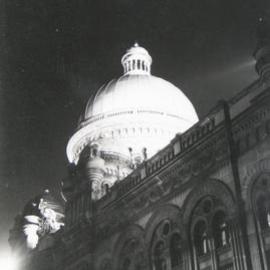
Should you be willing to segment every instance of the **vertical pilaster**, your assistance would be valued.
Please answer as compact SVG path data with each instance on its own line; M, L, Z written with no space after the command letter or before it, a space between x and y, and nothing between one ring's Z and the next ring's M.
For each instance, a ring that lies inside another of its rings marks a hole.
M230 109L227 102L223 101L222 103L223 107L225 122L225 130L227 137L230 154L230 161L231 165L234 184L236 201L237 202L238 218L240 233L236 236L242 235L240 240L243 247L243 254L242 254L245 265L245 269L252 270L251 256L250 251L247 232L247 221L245 208L244 203L242 196L242 192L240 178L239 174L238 155L236 144L233 137L232 126L232 121L230 113Z

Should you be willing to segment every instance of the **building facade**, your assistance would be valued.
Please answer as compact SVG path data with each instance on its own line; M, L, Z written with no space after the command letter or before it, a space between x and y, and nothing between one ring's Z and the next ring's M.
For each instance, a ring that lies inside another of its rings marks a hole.
M10 242L14 252L20 253L25 269L45 270L135 270L142 269L165 270L242 270L247 269L266 270L270 268L270 23L262 19L258 34L259 42L254 54L259 79L227 101L221 101L199 122L195 110L190 102L179 89L166 81L150 75L152 58L145 49L136 44L122 57L123 76L104 85L88 103L79 121L78 128L68 143L67 154L70 164L68 176L62 181L62 195L65 201L65 226L60 209L49 203L45 204L52 211L46 216L40 205L44 196L38 197L37 203L30 202L10 233Z

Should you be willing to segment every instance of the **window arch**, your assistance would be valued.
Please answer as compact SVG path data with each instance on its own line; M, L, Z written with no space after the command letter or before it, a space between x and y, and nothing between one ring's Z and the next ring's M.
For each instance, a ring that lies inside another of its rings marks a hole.
M215 265L219 268L229 269L233 269L234 261L231 255L233 251L230 245L230 232L227 221L227 210L222 200L213 196L209 196L207 195L200 200L195 207L191 219L191 234L193 249L195 269L204 269L205 264L211 265ZM226 246L228 248L221 248Z
M178 230L177 224L169 220L163 220L157 227L153 235L152 242L152 261L153 269L155 270L178 269L182 269L183 263L183 250L182 252L183 241Z

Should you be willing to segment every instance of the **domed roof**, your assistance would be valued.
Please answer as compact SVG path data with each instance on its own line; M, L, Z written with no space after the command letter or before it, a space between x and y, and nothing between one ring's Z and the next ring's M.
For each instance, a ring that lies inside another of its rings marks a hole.
M78 129L75 134L71 137L67 147L67 155L70 162L77 162L80 154L86 145L98 144L102 152L113 153L120 156L127 156L130 154L128 149L132 148L134 153L139 153L142 149L146 148L150 157L169 143L177 133L182 133L198 121L196 112L192 104L182 91L171 83L158 77L151 75L151 69L152 59L147 50L136 44L128 50L121 60L125 74L118 79L112 80L108 83L104 85L89 99L84 114L80 117Z
M139 110L148 110L149 112L166 114L180 119L190 125L197 121L197 114L192 104L184 94L184 93L171 83L163 79L150 75L126 74L118 79L112 80L108 83L102 86L95 95L90 98L86 107L83 121L93 118L93 117L107 113L118 112L118 113L136 109Z

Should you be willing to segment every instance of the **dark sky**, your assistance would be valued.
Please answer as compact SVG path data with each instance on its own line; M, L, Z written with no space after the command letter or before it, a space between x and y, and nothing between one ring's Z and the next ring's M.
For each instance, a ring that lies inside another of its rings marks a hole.
M29 199L47 187L57 194L59 182L66 173L67 159L65 153L65 147L76 126L77 120L89 96L104 82L122 74L120 59L124 52L136 40L149 51L153 58L152 73L170 81L183 90L193 103L201 117L221 98L228 98L256 79L252 54L256 44L255 34L257 22L264 8L264 1L254 0L113 0L48 0L44 1L30 0L0 0L0 113L0 152L0 250L6 246L7 234L15 216Z

